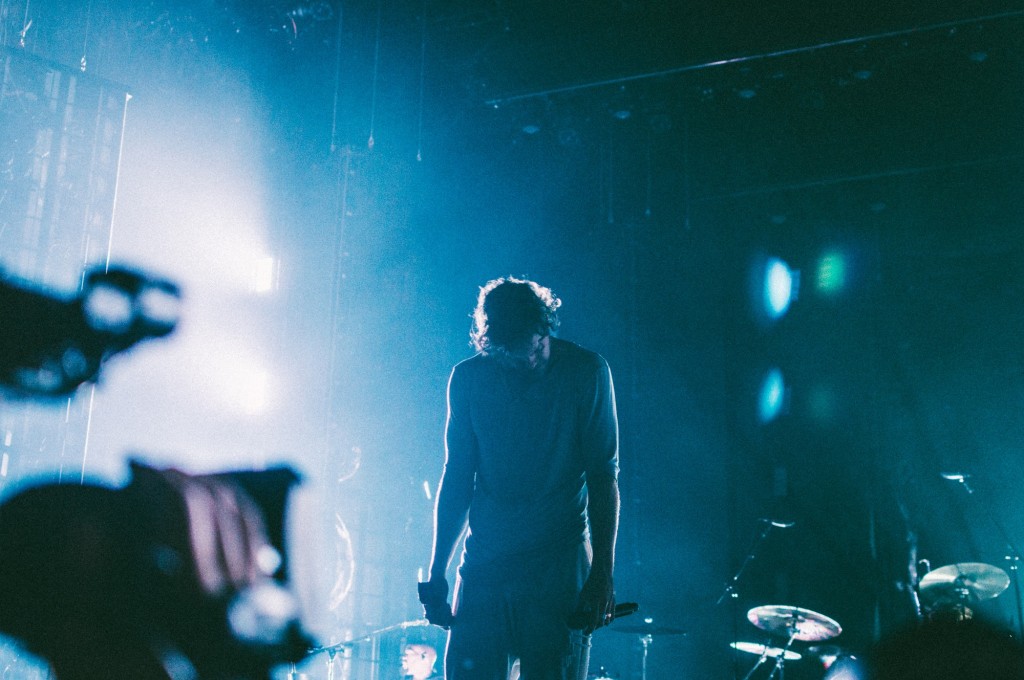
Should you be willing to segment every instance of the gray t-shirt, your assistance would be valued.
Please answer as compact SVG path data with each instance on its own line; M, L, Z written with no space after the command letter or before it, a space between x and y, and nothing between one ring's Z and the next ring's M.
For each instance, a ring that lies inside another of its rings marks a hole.
M586 479L598 475L618 476L618 430L613 384L608 363L599 355L562 339L550 338L550 359L540 370L515 369L501 364L494 358L479 354L454 366L449 382L445 474L461 478L475 474L462 572L510 557L527 558L546 549L576 544L587 535L586 510L587 502Z

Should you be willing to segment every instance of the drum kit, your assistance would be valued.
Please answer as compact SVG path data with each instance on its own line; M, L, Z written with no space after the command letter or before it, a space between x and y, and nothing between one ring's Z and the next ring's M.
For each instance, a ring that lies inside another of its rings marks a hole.
M681 628L655 624L651 618L645 618L639 623L609 627L609 630L621 634L636 635L641 645L640 670L640 680L647 680L647 664L649 649L654 637L673 636L681 636L686 635L686 631ZM609 680L599 677L594 680Z
M730 646L739 652L757 656L757 661L742 680L748 680L771 659L775 661L767 678L783 680L786 664L814 656L826 670L822 680L856 679L865 677L855 657L838 646L817 644L809 647L803 653L792 648L795 642L823 643L837 637L843 632L840 624L828 616L808 609L785 605L762 605L747 611L748 621L780 642L775 645L743 641L731 642ZM919 580L918 591L922 604L922 614L931 620L949 620L960 621L972 618L973 608L980 602L998 597L1010 586L1010 578L1003 569L983 563L967 562L953 564L930 571Z
M769 640L762 642L733 640L730 645L737 653L756 656L756 660L742 680L750 680L764 667L768 680L784 680L786 664L815 659L823 668L822 680L855 680L865 677L858 659L842 647L827 643L840 635L843 629L837 621L824 614L809 609L787 605L761 605L748 610L746 618L753 626L768 634ZM928 620L969 620L979 603L998 597L1010 586L1010 576L1002 569L979 561L952 564L929 571L920 578L917 589L922 606L922 616ZM382 677L379 641L392 633L398 632L403 638L410 637L408 629L420 628L442 631L422 619L389 626L343 642L310 650L310 655L327 654L329 680L333 680L336 657L351 659L353 649L368 643L372 648L371 658L363 659L376 667L370 674L374 680ZM646 680L648 651L655 638L687 635L683 628L655 624L649 617L634 623L611 625L608 630L618 634L635 635L640 643L640 680ZM613 680L601 667L588 676L589 680ZM444 641L434 643L440 653ZM797 647L796 643L813 643L804 648ZM292 678L298 678L293 669Z
M961 620L972 618L973 614L972 607L978 603L998 596L1010 586L1010 576L1002 569L988 564L971 562L954 564L932 570L925 574L919 581L919 590L924 608L931 619L950 618Z
M307 659L320 658L326 663L326 680L335 680L340 669L340 677L345 678L357 677L372 680L397 680L404 677L414 680L423 680L428 677L436 677L444 651L445 631L423 619L402 622L373 630L363 635L332 644L308 650ZM437 665L433 675L425 675L421 678L417 673L403 667L403 652L407 644L433 648ZM297 667L293 666L287 680L298 680L309 676L299 673Z
M444 642L444 631L423 619L404 622L374 630L364 635L333 644L310 649L307 658L320 657L327 663L326 680L334 680L341 668L340 677L367 677L371 680L389 680L399 677L394 671L399 667L399 663L386 663L394 650L385 650L382 641L397 636L406 639L430 637L424 631L434 634L439 639L427 641L443 656ZM608 626L607 630L619 634L637 636L641 646L640 679L646 680L648 649L655 637L686 635L685 629L655 624L652 619L646 618L638 623ZM602 667L586 675L586 680L615 680ZM293 666L287 680L298 680L309 676L299 673L297 666ZM620 616L636 611L636 605L631 603L619 605L619 609L632 606L628 610L616 614ZM510 680L518 679L518 667L514 665ZM355 669L356 665L367 667L363 670ZM589 636L586 636L589 650Z

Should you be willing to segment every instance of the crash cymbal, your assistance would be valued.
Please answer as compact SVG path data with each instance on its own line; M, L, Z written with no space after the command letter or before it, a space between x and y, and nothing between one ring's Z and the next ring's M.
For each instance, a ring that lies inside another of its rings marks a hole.
M803 641L823 641L837 636L843 631L839 623L824 615L807 609L783 605L765 605L748 610L748 620L756 626L771 633Z
M957 563L932 570L923 576L919 583L920 594L927 599L933 601L981 601L996 597L1009 587L1010 579L1006 572L1000 568L983 563Z
M645 622L625 625L613 624L608 626L608 629L614 632L644 635L687 635L684 629L669 626L657 625L652 622L643 621Z
M801 654L797 652L776 647L769 647L757 643L740 641L730 643L730 646L737 650L749 653L772 658L776 658L785 653L785 660L798 660L802 658Z

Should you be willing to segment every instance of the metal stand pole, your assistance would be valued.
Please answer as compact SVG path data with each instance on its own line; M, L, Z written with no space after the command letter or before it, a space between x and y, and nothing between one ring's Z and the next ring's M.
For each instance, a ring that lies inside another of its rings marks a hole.
M772 520L765 519L761 519L762 527L752 544L748 552L736 573L732 577L726 584L723 591L715 602L716 606L721 604L728 597L737 598L736 586L748 566L755 558L757 552L768 536L775 525Z
M744 677L743 680L749 680L760 666L767 660L770 647L766 644L763 651L759 658L755 664L748 672Z
M772 680L778 671L779 680L784 680L784 666L786 653L788 653L796 637L797 631L794 629L781 653L778 655L777 662L770 675L769 676L768 680Z
M653 640L652 635L648 634L639 636L642 647L641 666L641 680L646 680L647 676L647 665L648 649Z
M1019 565L1021 554L1010 537L1007 531L996 514L986 502L975 500L975 504L979 506L988 519L998 531L1010 554L1004 557L1010 564L1015 593L1019 641L1024 641L1024 606L1022 602L1019 579ZM968 497L977 499L974 493L974 489L969 485L968 480L972 475L966 474L944 474L943 478L956 482L963 487Z
M762 518L758 520L761 526L737 572L727 581L723 590L715 602L716 606L720 605L727 597L733 602L732 613L734 642L738 642L738 625L739 613L736 608L738 600L738 595L736 588L742 576L749 565L756 557L757 553L770 534L773 527L777 526L781 528L789 524L776 524L774 520ZM739 678L739 665L734 661L733 668L733 679ZM749 678L750 672L743 679ZM760 661L755 667L760 666Z

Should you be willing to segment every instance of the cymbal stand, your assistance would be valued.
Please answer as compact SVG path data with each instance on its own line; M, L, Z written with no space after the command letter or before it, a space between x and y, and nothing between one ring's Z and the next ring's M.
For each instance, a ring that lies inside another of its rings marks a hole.
M327 680L334 680L335 670L335 666L334 662L336 654L338 650L333 648L327 650L328 659L327 662L328 669L327 672Z
M794 627L787 642L782 651L777 658L776 664L768 678L770 680L775 677L777 671L779 680L784 680L784 671L785 657L796 638L798 632L796 628Z
M1024 640L1024 603L1022 603L1022 598L1019 573L1021 558L1020 554L1012 544L1008 544L1009 554L1004 557L1009 563L1008 568L1012 575L1012 579L1014 586L1015 602L1017 611L1020 636L1019 640Z
M962 474L953 480L963 487L968 497L976 499L974 504L978 505L999 533L1006 546L1008 553L1004 558L1009 563L1008 567L1011 574L1014 592L1018 627L1019 641L1024 641L1024 603L1022 599L1020 580L1020 569L1021 553L1010 537L1008 532L988 503L977 499L973 489L968 482L970 475Z
M339 651L346 655L350 653L354 643L358 640L349 640L328 646L320 647L309 650L308 654L311 655L323 652L327 653L327 673L326 680L334 680L335 668L335 659ZM293 663L291 676L295 678L295 667Z
M756 671L767 659L769 654L770 646L766 643L762 652L757 661L744 677L743 680L749 680Z
M647 676L647 660L649 647L653 640L652 635L648 633L640 636L640 642L642 647L641 656L641 680L646 680Z

